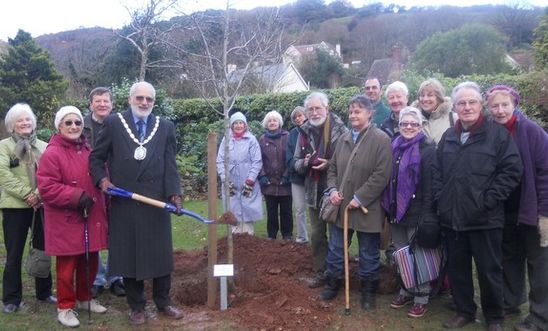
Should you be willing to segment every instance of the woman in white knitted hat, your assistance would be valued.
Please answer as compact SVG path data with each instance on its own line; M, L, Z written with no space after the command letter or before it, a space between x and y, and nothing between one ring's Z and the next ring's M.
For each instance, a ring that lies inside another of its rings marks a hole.
M45 216L45 248L47 255L56 256L56 280L58 300L58 320L63 326L75 327L80 324L73 308L88 309L95 313L104 313L107 309L90 297L90 290L97 271L99 250L107 248L107 224L105 200L100 190L95 186L89 173L88 157L91 151L90 147L82 133L83 127L83 119L80 110L73 106L64 106L55 115L55 123L58 133L52 136L48 146L42 156L37 173L38 189L44 202ZM88 225L87 237L85 235L85 225L86 221ZM86 250L90 251L87 259Z
M256 138L248 129L246 117L240 112L236 112L230 118L230 125L231 129L228 144L229 160L228 173L225 172L224 160L225 158L225 139L222 140L217 157L217 171L224 186L225 176L228 176L230 196L229 197L230 209L234 214L238 220L238 226L232 226L232 233L243 233L254 234L254 223L263 219L264 215L261 190L260 185L256 184L258 176L262 168L262 159L260 147ZM226 200L223 187L223 202L227 201Z

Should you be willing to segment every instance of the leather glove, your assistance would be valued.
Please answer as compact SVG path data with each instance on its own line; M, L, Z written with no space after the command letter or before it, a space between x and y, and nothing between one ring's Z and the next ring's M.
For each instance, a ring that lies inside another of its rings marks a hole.
M284 175L281 179L280 184L282 186L289 186L291 183L289 179L289 177L285 176Z
M270 185L270 181L269 181L267 176L260 176L259 179L259 183L261 186L265 186Z
M236 194L236 190L234 185L233 182L229 182L229 187L228 185L229 190L229 194L230 196L234 196Z
M253 188L255 183L254 181L250 179L246 179L246 180L243 186L242 187L242 191L241 191L243 196L248 198L251 197L252 191L253 193Z
M170 201L177 209L177 214L181 214L181 210L183 209L182 197L178 195L173 195L170 197Z
M102 191L107 194L108 194L107 189L110 188L115 188L115 186L108 180L109 179L105 177L101 179L99 186Z
M95 202L91 196L90 196L84 191L81 196L78 203L77 207L80 212L84 217L88 216L91 210L91 209Z
M546 216L541 216L543 215L539 216L539 223L538 228L539 226L540 242L540 246L543 247L548 247L548 217Z

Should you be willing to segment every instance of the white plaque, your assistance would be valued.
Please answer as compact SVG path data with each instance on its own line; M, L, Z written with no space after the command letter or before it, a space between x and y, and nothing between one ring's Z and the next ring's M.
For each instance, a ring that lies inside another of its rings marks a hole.
M234 269L233 264L215 264L214 267L213 275L216 277L220 277L233 276L234 274Z

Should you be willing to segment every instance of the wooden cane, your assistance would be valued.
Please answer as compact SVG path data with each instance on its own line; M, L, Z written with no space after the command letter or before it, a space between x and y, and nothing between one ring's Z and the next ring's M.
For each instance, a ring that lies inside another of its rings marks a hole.
M343 234L344 256L344 262L345 284L345 315L351 315L350 305L349 284L349 266L348 243L348 215L349 205L347 205L344 210L343 225Z
M349 282L349 256L348 249L349 251L348 242L348 211L350 206L348 204L344 210L343 225L343 231L344 259L345 285L345 315L351 315L350 305ZM365 206L360 206L360 209L364 214L368 214L368 210Z

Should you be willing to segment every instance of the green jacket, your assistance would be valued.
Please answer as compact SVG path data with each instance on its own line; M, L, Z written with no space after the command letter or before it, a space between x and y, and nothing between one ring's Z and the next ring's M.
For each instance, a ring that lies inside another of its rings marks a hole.
M10 168L10 162L16 158L15 153L15 148L16 144L13 138L9 137L0 141L0 186L2 187L2 191L0 195L0 209L7 208L31 208L24 202L24 197L34 191L37 195L39 190L31 188L27 172L27 165L20 161L19 165ZM37 139L36 142L36 146L42 154L43 153L48 143Z

